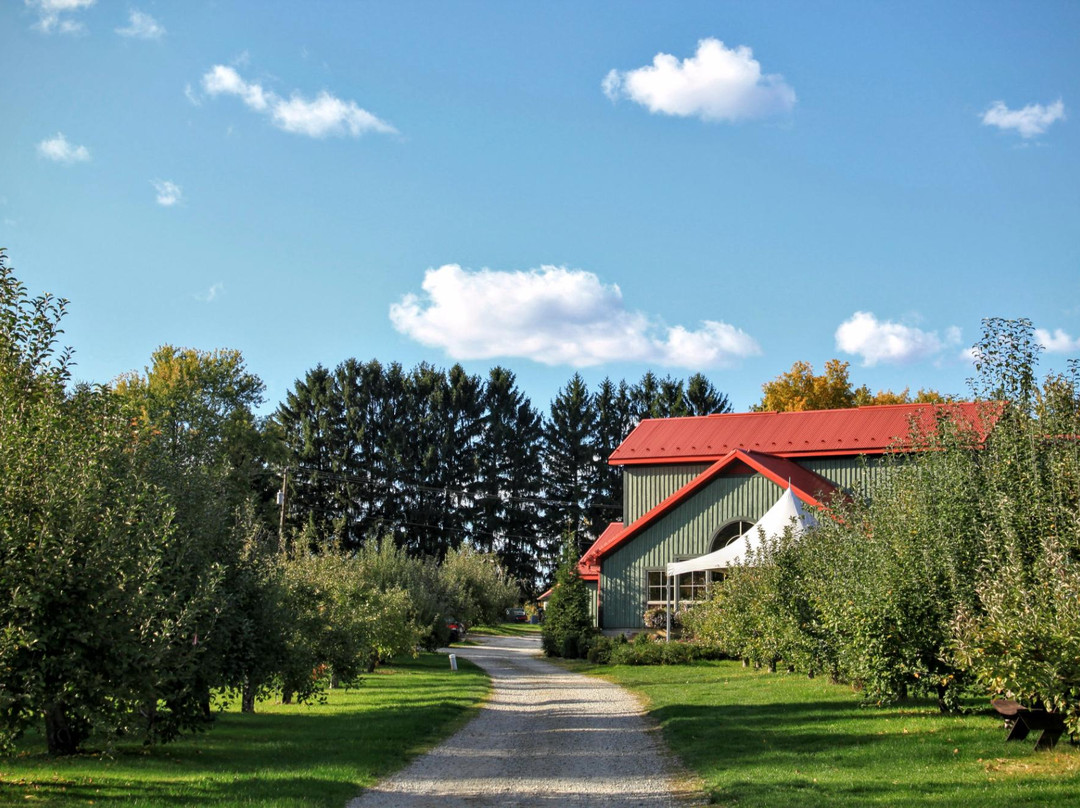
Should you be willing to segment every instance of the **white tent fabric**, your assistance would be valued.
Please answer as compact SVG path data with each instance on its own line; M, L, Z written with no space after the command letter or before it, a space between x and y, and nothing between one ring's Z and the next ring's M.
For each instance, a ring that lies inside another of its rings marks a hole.
M801 501L793 495L789 486L783 493L776 503L766 512L756 524L726 546L706 555L680 562L667 563L667 576L671 577L689 572L729 568L746 555L748 541L750 548L757 550L762 544L762 533L766 539L781 535L786 527L795 520L793 527L795 535L800 535L806 528L817 524L813 514L807 511Z

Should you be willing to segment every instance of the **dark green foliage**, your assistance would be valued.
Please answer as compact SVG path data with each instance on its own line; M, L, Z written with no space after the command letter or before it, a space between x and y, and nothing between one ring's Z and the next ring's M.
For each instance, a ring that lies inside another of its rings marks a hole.
M733 412L728 396L716 390L715 386L702 374L696 373L688 378L686 388L686 402L689 415L698 416Z
M543 439L542 421L539 414L516 385L514 374L502 367L491 369L483 394L482 426L471 535L475 546L482 550L496 552L508 573L519 580L527 597L534 597L538 592L546 546L542 530L540 498L543 490L543 475L539 448Z
M589 614L589 591L577 572L578 553L577 543L568 533L563 542L553 588L546 608L541 637L543 649L548 656L578 657L581 650L581 635L594 633L593 622Z
M606 461L640 418L729 410L728 401L699 373L685 382L669 377L659 381L650 373L636 386L604 380L594 396L577 373L554 399L545 420L516 386L514 374L502 367L492 368L486 381L467 374L460 365L445 371L424 363L407 372L399 364L362 363L350 358L332 371L317 366L294 384L266 431L281 443L279 452L265 451L288 470L290 480L285 534L290 548L299 542L316 552L332 543L346 552L362 547L370 536L389 536L412 555L442 557L465 542L482 551L496 552L508 572L522 583L523 597L534 597L552 573L560 535L570 529L583 551L622 510L622 471Z
M589 495L595 483L598 460L595 433L597 414L594 400L581 376L576 373L552 402L543 445L545 482L548 502L547 516L548 534L552 536L570 535L578 545L579 555L598 536L601 526L589 524L587 519Z
M592 532L599 534L610 523L622 517L622 468L608 464L607 460L634 427L633 406L629 387L624 381L616 385L609 379L603 379L594 397L596 416L594 457L597 461L588 495L587 520Z

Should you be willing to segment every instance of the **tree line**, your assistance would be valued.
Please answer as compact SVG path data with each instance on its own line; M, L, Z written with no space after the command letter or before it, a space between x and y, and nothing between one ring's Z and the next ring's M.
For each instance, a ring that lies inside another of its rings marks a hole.
M458 364L447 370L423 363L408 371L399 364L347 359L331 371L319 365L297 380L273 416L268 431L281 445L280 462L289 472L284 519L288 540L315 549L331 544L353 551L375 537L387 536L412 555L442 556L465 543L482 551L495 553L509 572L523 583L526 595L534 596L549 577L561 538L567 535L587 546L622 512L621 474L606 459L641 418L707 414L731 411L729 400L700 373L683 380L646 373L636 385L604 379L592 393L578 373L560 389L546 412L539 411L518 387L513 372L503 367L492 368L485 379L468 373Z

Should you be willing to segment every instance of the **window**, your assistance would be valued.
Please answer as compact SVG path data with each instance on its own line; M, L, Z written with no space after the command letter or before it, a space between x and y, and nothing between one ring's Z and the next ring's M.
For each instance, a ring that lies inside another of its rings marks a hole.
M679 587L678 592L678 599L680 603L686 603L706 600L708 596L708 573L704 570L681 574L678 578Z
M650 570L646 572L646 600L649 605L664 605L666 601L665 592L664 570Z
M744 533L753 527L753 523L745 520L735 520L725 525L718 530L711 543L710 552L718 550L728 545L737 539Z

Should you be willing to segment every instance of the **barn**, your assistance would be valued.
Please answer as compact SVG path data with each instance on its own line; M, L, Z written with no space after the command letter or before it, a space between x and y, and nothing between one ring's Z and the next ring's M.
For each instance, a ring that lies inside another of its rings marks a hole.
M976 425L978 412L975 404L909 404L798 412L760 412L643 420L608 459L623 470L623 521L611 523L581 558L578 571L591 590L596 626L607 632L641 631L645 610L666 604L669 594L665 590L667 565L705 556L738 540L789 490L800 506L812 510L826 506L831 496L856 490L883 472L885 456L919 449L919 437L944 416ZM675 576L672 600L685 604L705 599L718 573L711 569L698 569Z

